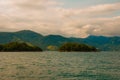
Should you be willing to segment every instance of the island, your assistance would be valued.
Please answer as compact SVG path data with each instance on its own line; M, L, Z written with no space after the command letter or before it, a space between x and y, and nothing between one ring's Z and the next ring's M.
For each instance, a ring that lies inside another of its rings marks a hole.
M33 51L41 51L43 50L39 47L35 46L30 43L24 42L12 42L5 44L1 44L0 47L0 52L19 52L23 51L27 52L30 51L28 52Z
M59 51L62 52L74 52L72 51L77 52L97 52L98 50L94 47L89 45L77 43L66 42L68 43L64 43L60 46Z

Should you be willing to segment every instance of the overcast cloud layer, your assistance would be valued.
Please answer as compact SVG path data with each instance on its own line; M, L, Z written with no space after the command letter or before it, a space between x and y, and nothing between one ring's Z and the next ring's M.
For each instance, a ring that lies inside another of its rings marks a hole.
M67 6L69 4L69 0L66 0L67 4L63 1L59 0L0 0L0 31L9 31L28 30L32 30L45 35L52 34L57 34L69 37L85 37L89 35L95 35L114 36L120 36L120 4L119 0L117 1L119 2L109 3L109 2L104 4L97 4L88 6L80 7L78 4L76 7L74 6L67 8L63 6ZM79 1L81 0L78 0L78 3L83 3ZM93 1L95 0L91 0Z

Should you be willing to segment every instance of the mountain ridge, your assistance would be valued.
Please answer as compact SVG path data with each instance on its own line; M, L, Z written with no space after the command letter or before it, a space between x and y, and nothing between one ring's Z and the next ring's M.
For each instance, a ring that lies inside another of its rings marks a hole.
M91 35L85 38L81 38L69 37L70 38L59 35L50 35L44 36L36 32L29 30L20 30L22 31L12 32L0 32L0 44L2 44L14 41L22 41L29 42L35 45L40 47L45 50L47 49L47 46L52 45L56 46L60 46L62 44L66 42L72 42L83 43L94 46L101 50L106 51L120 51L120 38L119 36L111 37L101 36L97 36Z

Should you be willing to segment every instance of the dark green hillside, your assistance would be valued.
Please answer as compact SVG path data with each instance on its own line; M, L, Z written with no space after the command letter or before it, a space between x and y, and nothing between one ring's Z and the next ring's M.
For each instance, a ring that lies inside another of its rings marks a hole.
M35 32L28 30L21 30L23 31L13 32L0 32L0 44L5 44L11 42L17 42L15 41L20 42L28 42L34 44L32 45L36 45L42 48L43 48L41 45L41 40L43 37L43 36Z
M0 43L2 44L10 42L14 39L14 34L11 32L0 32Z
M112 37L98 36L92 36L94 35L90 36L84 39L83 42L84 43L94 46L100 49L100 50L109 51L120 51L120 37Z
M65 42L69 42L67 41L71 42L70 41L69 39L62 36L56 35L47 35L49 36L44 36L44 38L40 41L46 49L49 45L58 46L59 46Z
M43 38L43 36L35 32L28 30L23 30L21 31L16 32L15 31L14 36L26 41L30 41L30 42L35 40L39 40Z
M6 44L0 45L0 51L4 51L2 52L6 51L4 52L9 51L42 51L42 49L36 46L31 45L33 44L22 42L11 42Z
M47 50L47 47L50 45L59 47L62 44L66 42L74 42L86 44L94 46L99 49L101 50L108 51L120 51L120 37L110 37L100 36L96 36L92 35L87 37L88 38L73 38L75 37L69 38L58 35L54 35L42 36L41 34L28 30L21 30L23 31L13 32L0 32L0 44L4 44L6 43L18 41L19 42L28 42L33 44L34 45L38 46L44 50Z
M95 48L95 47L84 44L74 43L64 43L61 47L60 45L59 51L64 51L62 52L66 51L65 52L78 51L86 52L90 52L94 51L94 52L98 50Z

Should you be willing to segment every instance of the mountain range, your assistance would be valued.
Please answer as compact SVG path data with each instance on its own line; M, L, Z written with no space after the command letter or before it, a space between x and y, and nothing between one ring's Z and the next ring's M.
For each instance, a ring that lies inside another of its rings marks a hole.
M40 34L33 31L27 30L21 30L23 31L13 32L0 32L0 44L3 44L15 41L21 41L28 42L40 47L44 50L47 50L47 47L51 45L55 46L59 46L64 43L67 42L74 42L87 44L95 47L99 49L99 50L106 51L120 51L120 37L118 36L111 37L101 36L97 36L91 35L85 38L79 38L71 37L67 38L69 37L64 37L60 35L50 35L44 36Z

